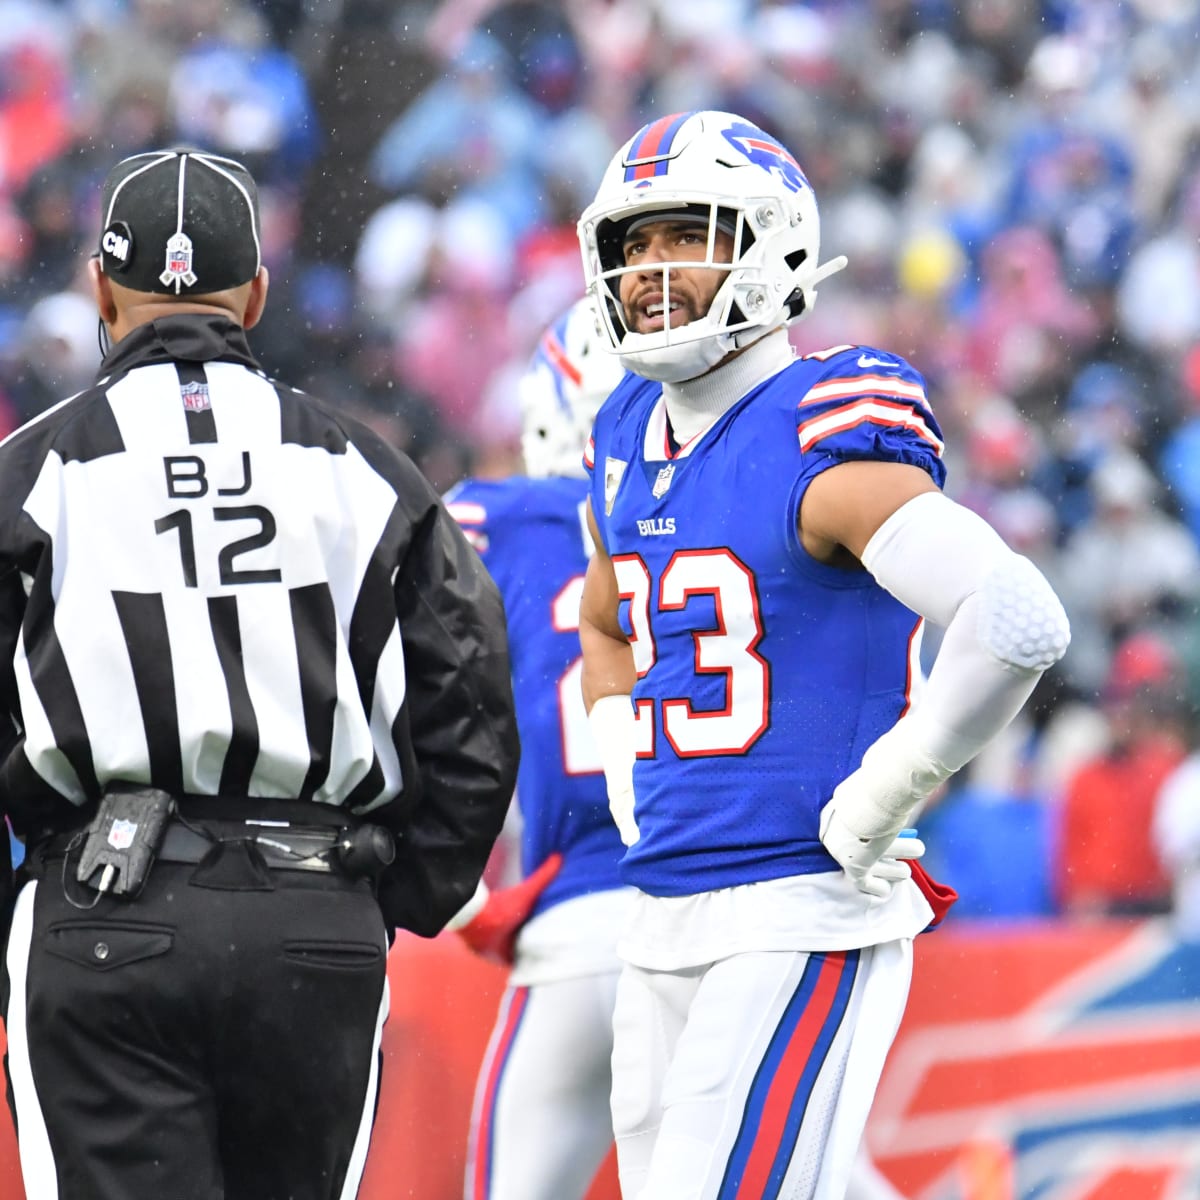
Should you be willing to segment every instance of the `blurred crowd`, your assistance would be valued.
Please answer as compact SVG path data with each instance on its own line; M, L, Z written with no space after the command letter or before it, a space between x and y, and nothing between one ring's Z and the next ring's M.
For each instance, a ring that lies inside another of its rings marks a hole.
M824 251L851 260L792 336L799 351L852 342L907 355L924 374L946 436L951 494L983 515L1056 584L1073 622L1073 646L1019 722L922 817L932 868L960 887L964 916L1168 913L1200 938L1200 48L1198 0L564 0L554 3L484 0L0 0L0 432L88 383L99 361L95 315L82 287L82 264L98 236L98 185L114 159L163 144L188 143L243 158L260 182L272 301L251 342L267 370L347 405L408 451L437 487L519 468L516 381L542 328L583 290L574 226L612 152L647 119L696 107L735 110L778 136L800 159L820 199Z

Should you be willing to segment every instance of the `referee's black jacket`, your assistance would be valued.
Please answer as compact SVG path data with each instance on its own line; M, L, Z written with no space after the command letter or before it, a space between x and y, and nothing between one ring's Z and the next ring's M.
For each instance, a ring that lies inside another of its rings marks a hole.
M136 328L108 353L95 386L45 412L0 443L0 709L0 807L27 842L80 826L109 781L146 782L178 795L303 799L346 808L399 834L397 859L380 885L380 899L387 924L433 936L472 894L502 823L516 776L518 753L502 602L487 572L412 461L336 408L268 379L251 356L242 328L220 316L179 314Z

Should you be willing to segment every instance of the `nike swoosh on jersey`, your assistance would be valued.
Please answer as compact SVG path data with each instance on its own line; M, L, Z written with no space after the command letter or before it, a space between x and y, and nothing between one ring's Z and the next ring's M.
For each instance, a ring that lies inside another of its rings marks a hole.
M866 355L860 355L857 360L857 365L861 368L865 368L875 365L887 367L896 367L900 364L892 360L883 359Z

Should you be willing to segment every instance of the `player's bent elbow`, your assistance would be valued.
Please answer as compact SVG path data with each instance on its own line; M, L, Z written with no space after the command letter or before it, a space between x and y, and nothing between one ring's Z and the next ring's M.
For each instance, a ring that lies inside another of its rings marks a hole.
M979 590L981 605L978 618L980 639L991 655L1006 665L1019 670L1040 673L1052 666L1063 657L1070 643L1071 633L1068 617L1057 595L1041 571L1026 556L1008 554L991 569Z

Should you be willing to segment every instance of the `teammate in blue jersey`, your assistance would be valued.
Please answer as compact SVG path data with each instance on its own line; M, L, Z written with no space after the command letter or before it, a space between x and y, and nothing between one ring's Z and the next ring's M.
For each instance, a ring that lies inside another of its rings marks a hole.
M511 888L481 893L453 923L474 950L513 966L476 1088L464 1193L467 1200L581 1200L613 1139L609 1110L612 1011L619 968L615 945L630 895L616 873L623 847L608 810L603 772L583 703L578 632L580 599L591 545L585 518L587 487L581 456L598 405L624 374L615 358L602 348L591 305L585 298L546 331L519 386L523 423L522 449L527 475L498 481L468 480L446 496L447 506L475 545L504 598L522 755L516 798L520 816L522 882Z
M872 1098L908 994L914 938L933 917L918 839L900 835L923 801L1009 722L1070 639L1066 616L1044 577L980 519L943 495L942 438L920 374L895 353L850 345L795 358L785 328L813 305L816 285L846 262L820 263L816 199L795 158L771 136L734 114L696 111L651 122L617 153L578 225L589 289L611 349L630 373L599 412L589 446L591 527L596 543L580 609L584 694L605 766L610 805L627 847L620 877L637 889L619 951L624 961L615 1013L612 1108L625 1200L835 1200L845 1195ZM929 679L921 680L918 651L924 619L946 627Z

